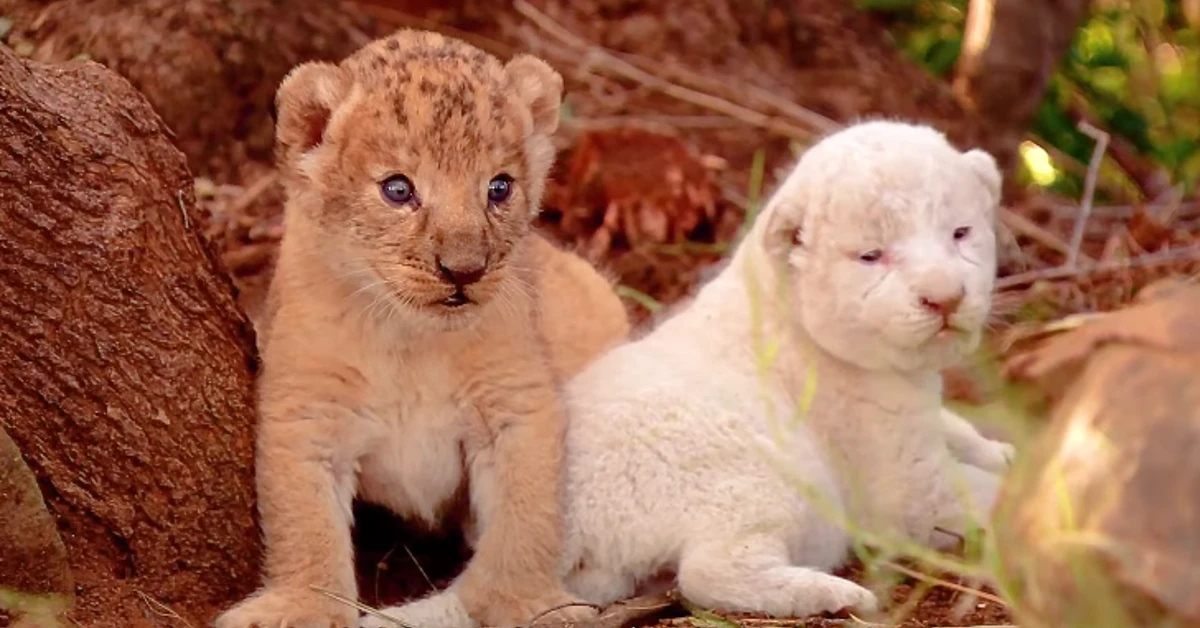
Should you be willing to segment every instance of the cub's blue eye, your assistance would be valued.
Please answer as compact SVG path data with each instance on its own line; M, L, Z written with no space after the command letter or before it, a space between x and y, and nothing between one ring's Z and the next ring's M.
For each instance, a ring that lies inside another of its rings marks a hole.
M488 186L488 199L491 204L501 204L507 201L511 195L512 189L513 178L507 174L501 173L490 180Z
M394 205L404 205L412 202L414 195L414 187L410 179L403 175L394 175L385 179L381 184L381 193L385 200Z
M882 251L878 249L874 249L865 252L859 255L858 259L863 262L869 264L875 263L882 259L883 255Z

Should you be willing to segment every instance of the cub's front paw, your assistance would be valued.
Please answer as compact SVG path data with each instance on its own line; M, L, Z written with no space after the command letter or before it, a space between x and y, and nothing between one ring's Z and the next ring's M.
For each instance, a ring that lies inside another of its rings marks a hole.
M265 588L220 615L214 622L214 628L358 628L358 610L315 591L301 589Z
M981 445L976 453L976 465L985 470L1003 475L1009 470L1015 457L1015 447L1011 444L993 440L988 440Z
M470 617L457 594L452 590L434 594L399 606L382 609L378 611L396 622L369 612L360 622L361 628L396 628L401 625L419 628L479 628L479 624Z
M879 604L877 598L874 593L857 583L839 578L839 582L834 582L829 593L829 608L824 610L831 612L846 610L860 615L873 613L878 610Z
M587 605L561 590L536 596L522 596L499 590L495 590L479 596L472 615L481 624L496 628L512 628L518 626L530 626L557 621L577 621L597 616L598 612L595 608Z
M528 623L531 627L540 624L573 621L580 621L596 617L600 611L595 607L587 604L562 591L553 595L544 597L530 606L537 608L531 615ZM532 621L536 617L536 622Z

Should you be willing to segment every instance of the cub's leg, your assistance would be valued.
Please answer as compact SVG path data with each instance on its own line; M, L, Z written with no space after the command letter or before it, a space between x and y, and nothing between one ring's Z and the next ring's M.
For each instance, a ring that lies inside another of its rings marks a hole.
M456 590L452 588L400 606L382 609L381 612L407 625L422 628L478 628L479 624L473 620L467 612ZM631 578L602 569L583 568L574 570L567 578L567 589L585 600L603 607L613 603L633 596L637 590ZM362 628L394 628L397 624L386 619L368 614L361 623Z
M601 568L587 567L574 569L567 577L566 584L569 591L592 603L606 607L614 602L632 597L636 592L636 583L626 575Z
M266 409L257 436L256 472L257 498L265 547L263 588L215 619L216 628L344 628L357 626L358 610L310 588L315 585L355 600L357 595L350 530L354 480L351 461L337 452L346 450L346 444L339 441L331 415L339 410L304 410L276 412Z
M940 550L952 550L972 529L989 527L990 514L1002 483L1002 476L967 463L951 462L949 473L938 481L937 493L939 497L937 509L938 517L929 542L930 547Z
M466 443L472 508L480 530L473 557L453 586L472 617L487 626L521 626L543 611L574 601L563 589L558 571L564 536L561 509L561 476L564 422L562 403L538 344L530 338L506 347L493 345L461 355L473 363L470 371L479 374L464 386L480 415L468 428ZM580 618L595 613L586 607L569 607L545 617Z
M791 565L785 545L781 540L764 534L744 537L707 541L685 549L678 573L678 580L682 596L703 607L735 612L763 612L776 617L803 617L824 612L835 612L846 608L861 612L872 612L878 605L873 593L856 583L813 569Z
M953 456L960 461L994 473L1005 473L1009 468L1015 452L1014 447L1010 444L989 439L980 434L972 424L952 411L942 407L940 414L943 434L948 448Z
M416 628L478 628L479 624L470 616L456 591L452 588L400 606L381 609L380 612L400 622L404 625ZM365 628L395 628L400 624L372 614L368 614L361 620L360 627Z

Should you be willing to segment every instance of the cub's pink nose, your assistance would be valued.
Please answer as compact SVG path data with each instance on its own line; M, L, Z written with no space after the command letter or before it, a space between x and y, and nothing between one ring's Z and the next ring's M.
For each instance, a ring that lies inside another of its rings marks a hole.
M961 290L951 295L941 295L936 297L926 296L919 297L919 302L921 306L932 313L938 314L943 317L947 317L955 313L961 304L965 295L963 291Z

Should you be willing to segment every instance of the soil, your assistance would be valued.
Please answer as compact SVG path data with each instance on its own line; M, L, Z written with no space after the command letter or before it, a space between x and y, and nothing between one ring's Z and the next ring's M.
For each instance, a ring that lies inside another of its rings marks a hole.
M240 0L231 3L212 0L143 0L133 3L121 0L0 0L0 15L14 16L12 30L7 36L9 45L37 60L58 61L86 56L121 74L142 92L172 131L193 172L210 174L224 180L236 179L244 161L270 161L273 141L273 98L276 85L296 63L312 60L339 60L382 32L376 24L352 6L300 0Z

